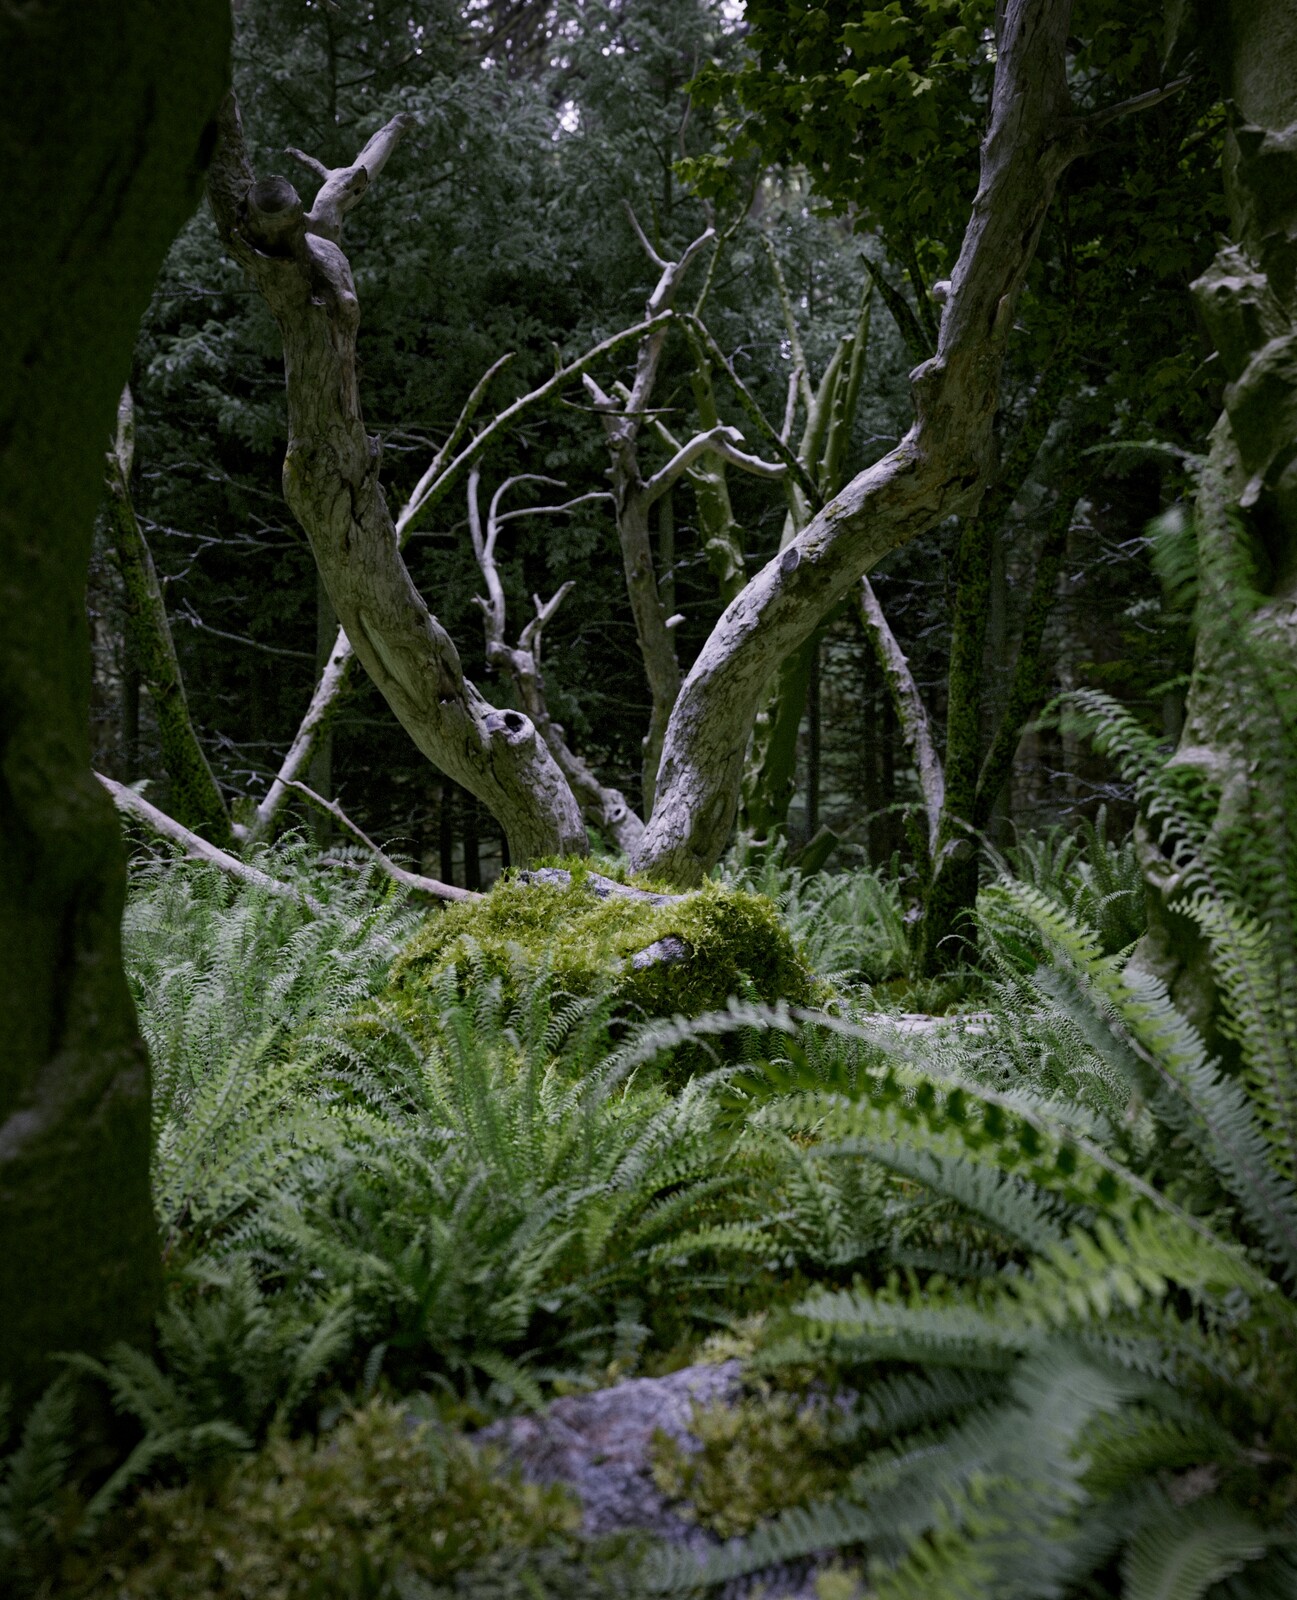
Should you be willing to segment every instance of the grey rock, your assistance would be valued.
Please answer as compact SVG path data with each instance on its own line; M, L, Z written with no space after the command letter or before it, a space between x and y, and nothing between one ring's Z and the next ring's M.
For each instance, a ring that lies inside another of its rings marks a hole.
M737 1400L740 1390L740 1364L733 1360L718 1364L690 1366L660 1378L629 1379L603 1390L556 1399L544 1412L503 1419L482 1430L476 1437L501 1449L533 1482L562 1482L573 1489L583 1505L585 1533L592 1537L636 1530L694 1553L700 1561L721 1546L716 1536L683 1518L668 1502L653 1480L651 1458L652 1437L659 1428L685 1450L702 1448L690 1431L693 1407ZM716 1600L742 1600L760 1593L762 1600L814 1600L814 1572L762 1573L712 1592Z
M687 941L674 934L668 934L631 955L630 964L633 970L642 970L658 964L668 965L687 960L692 954L692 948Z

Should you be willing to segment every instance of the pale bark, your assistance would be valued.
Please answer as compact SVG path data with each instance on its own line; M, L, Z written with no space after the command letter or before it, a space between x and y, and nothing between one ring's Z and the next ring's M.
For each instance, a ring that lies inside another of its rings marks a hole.
M793 306L772 244L767 239L793 355L796 387L791 379L783 433L789 435L796 412L795 395L799 390L807 408L804 429L796 457L801 472L786 477L788 507L779 548L785 550L817 509L842 488L846 453L854 423L862 383L871 321L872 285L865 283L854 331L841 339L816 389L812 389ZM817 633L784 659L755 718L741 787L740 812L743 825L759 838L769 838L784 828L795 789L799 730L817 667L819 640Z
M524 410L553 397L591 364L631 339L642 337L659 323L651 318L596 344L545 382L501 411L462 448L458 449L494 377L514 358L511 352L499 358L475 385L452 431L414 487L395 520L399 548L403 549L418 519L446 495L462 471L484 453L489 444L516 421ZM242 838L252 844L270 836L289 791L287 786L308 766L315 743L347 681L354 655L344 629L339 628L333 650L315 689L306 714L275 778Z
M353 166L328 172L309 213L286 179L255 180L246 160L237 109L231 96L222 112L209 189L221 235L259 289L279 324L285 351L290 436L284 467L284 494L307 534L342 628L361 663L415 743L436 765L485 803L506 830L513 858L521 863L541 854L585 854L589 846L578 807L548 748L524 713L493 709L465 677L455 645L420 596L399 553L398 535L380 483L378 443L365 430L358 387L355 342L360 313L349 264L339 245L343 219L385 163L409 120L399 116L372 137Z
M696 468L709 454L756 476L775 479L785 475L788 463L767 461L744 450L740 430L716 422L682 445L676 445L669 461L646 481L639 470L638 447L641 427L655 383L665 332L664 324L641 340L633 383L611 398L588 373L584 383L603 419L610 452L610 472L626 585L651 698L650 725L643 744L642 790L644 816L651 816L663 740L682 679L672 631L679 619L670 613L659 585L649 531L650 510L684 473ZM628 208L637 236L660 276L645 308L648 318L670 312L684 274L696 253L715 236L710 228L692 243L676 262L665 261L651 246ZM710 340L695 315L688 321Z
M649 729L643 741L642 808L645 818L651 814L662 741L682 678L668 613L659 589L649 530L649 515L653 502L686 469L688 459L664 477L660 473L652 490L642 477L638 457L639 436L657 376L666 330L666 317L640 341L634 377L621 402L605 393L587 372L583 381L603 421L610 455L609 471L626 586L651 701ZM648 320L670 313L683 276L700 250L715 237L710 227L689 245L677 261L667 261L653 249L628 206L631 223L659 278L645 306Z
M137 517L130 486L135 440L134 405L129 387L125 387L119 403L115 447L107 455L107 475L113 543L124 591L127 630L139 675L154 705L163 764L171 783L171 807L180 822L222 847L232 841L230 817L192 723L163 596L152 556Z
M326 799L307 785L294 781L288 786L352 835L367 849L382 872L399 885L413 892L441 900L460 901L481 899L481 895L474 891L443 882L411 871L394 862L342 809L336 802Z
M741 532L733 516L725 467L733 465L756 477L779 481L787 477L787 462L769 461L738 448L744 440L737 429L719 424L711 377L711 361L700 353L704 365L695 367L690 380L703 430L683 447L659 418L654 418L654 431L672 453L669 463L650 480L649 489L666 475L665 489L652 494L655 502L668 492L683 468L696 496L699 526L709 566L716 579L722 605L728 605L743 588L745 569ZM670 613L673 608L664 573L661 589L664 610Z
M885 678L905 743L915 764L923 799L929 855L935 853L944 805L945 783L943 767L933 739L931 723L906 657L892 631L868 577L862 575L857 596L861 619Z
M251 846L268 838L293 784L310 765L320 733L329 720L347 680L354 655L344 629L340 628L329 657L314 689L307 711L266 795L259 804L243 836L243 842Z
M250 886L303 905L316 914L323 909L313 898L259 870L241 859L219 848L152 804L134 790L98 772L95 776L112 798L118 810L140 822L156 835L182 847L190 857L216 867L227 875Z
M982 151L981 181L944 308L937 354L912 374L917 419L898 447L857 477L753 580L720 619L679 693L664 747L656 804L635 864L680 884L699 883L724 848L735 815L746 743L767 677L882 556L953 513L973 509L990 470L1001 365L1018 298L1058 177L1087 141L1087 127L1071 118L1064 66L1070 0L1007 0L1002 20L990 127Z
M522 630L517 646L509 646L506 639L507 605L496 558L496 546L502 523L521 517L565 512L592 500L609 498L605 492L583 495L563 504L501 512L501 501L509 489L520 482L537 482L556 486L556 480L528 474L505 480L492 497L485 526L482 521L479 500L480 473L474 468L470 473L468 495L470 537L488 595L476 601L483 611L487 661L507 673L523 706L544 739L579 802L584 817L623 852L630 855L643 832L643 823L619 789L603 785L589 766L568 745L563 727L550 714L540 665L543 630L575 583L568 579L547 603L533 595L535 615Z
M275 778L245 831L236 829L246 844L255 844L270 836L289 792L289 787L310 764L316 746L347 683L354 654L344 629L338 628L333 646L317 681L308 707ZM404 548L416 515L431 494L436 491L447 465L477 412L495 376L514 358L510 352L496 360L473 388L445 442L441 445L396 519L399 547Z

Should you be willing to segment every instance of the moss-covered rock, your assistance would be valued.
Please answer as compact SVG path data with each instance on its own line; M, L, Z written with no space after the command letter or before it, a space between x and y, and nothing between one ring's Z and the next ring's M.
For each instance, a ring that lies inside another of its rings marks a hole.
M320 1440L276 1438L217 1479L146 1491L128 1516L126 1536L103 1563L103 1579L89 1591L89 1600L384 1600L415 1594L439 1597L459 1591L459 1578L508 1556L525 1570L529 1558L547 1558L568 1568L571 1595L570 1569L598 1557L580 1540L580 1504L562 1487L533 1485L499 1468L495 1456L432 1424L415 1425L403 1407L377 1400L346 1417ZM551 1592L518 1584L514 1596Z
M694 1015L723 1006L732 994L772 1003L782 998L798 1004L812 999L814 982L769 899L712 882L687 895L675 895L645 880L610 877L577 860L559 866L505 876L482 900L462 903L431 916L397 961L391 976L396 997L411 996L435 974L453 965L463 973L475 964L510 985L520 964L533 968L545 963L556 989L579 997L609 988L621 1014L651 1016Z
M748 1535L760 1523L787 1510L827 1498L842 1490L850 1460L835 1440L831 1408L827 1400L777 1392L752 1394L734 1404L723 1402L694 1407L691 1425L693 1440L687 1445L659 1430L652 1443L653 1481L679 1514L724 1539Z

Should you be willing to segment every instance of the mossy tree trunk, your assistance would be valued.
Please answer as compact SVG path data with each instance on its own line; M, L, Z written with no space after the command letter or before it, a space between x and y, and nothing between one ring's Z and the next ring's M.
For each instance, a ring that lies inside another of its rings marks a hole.
M7 67L0 131L7 157L0 380L0 1010L0 1372L23 1403L53 1374L49 1353L146 1335L159 1284L157 1244L149 1190L150 1114L147 1064L119 956L125 861L113 805L91 773L89 739L90 657L85 595L93 521L103 493L103 462L139 324L167 247L196 202L229 62L230 22L227 0L194 0L169 8L120 0L51 0L0 12L0 55Z
M987 719L990 679L987 656L997 541L1002 539L1011 506L1034 470L1064 398L1076 377L1075 350L1067 343L1058 348L1006 453L1000 473L977 515L963 520L956 554L955 599L948 669L943 798L937 827L931 830L926 882L914 942L919 969L932 974L958 959L965 944L968 921L979 887L979 843L1010 773L1019 738L1029 716L1044 698L1043 645L1071 522L1085 482L1084 451L1092 436L1069 438L1066 459L1052 481L1053 503L1036 557L1007 697L996 718Z
M163 765L171 784L169 810L176 820L220 848L227 848L234 842L229 814L193 725L162 592L150 550L137 517L131 487L135 432L134 405L129 388L124 388L119 406L116 446L107 456L107 482L111 533L125 598L126 628L139 682L148 689L157 720Z

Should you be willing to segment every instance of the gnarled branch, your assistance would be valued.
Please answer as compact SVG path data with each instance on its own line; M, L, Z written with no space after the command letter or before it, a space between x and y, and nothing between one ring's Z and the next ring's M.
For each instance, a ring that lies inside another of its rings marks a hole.
M1056 183L1072 154L1064 139L1070 111L1064 63L1071 0L1006 0L989 130L983 145L980 183L944 310L937 353L911 375L917 419L897 448L851 481L750 583L722 615L679 693L664 746L657 801L635 864L682 884L698 883L723 850L736 811L745 747L766 681L776 665L809 637L821 620L882 556L954 512L974 507L992 465L994 421L1003 356L1018 299Z
M419 594L400 555L397 533L380 483L378 443L365 430L359 393L355 342L360 313L351 269L339 243L343 219L399 141L408 119L395 118L372 137L352 166L331 171L308 214L292 186L280 177L256 181L247 162L236 103L230 95L222 108L208 191L222 238L255 283L276 318L284 341L290 436L284 468L284 494L309 537L323 580L348 641L414 742L439 767L482 801L505 828L514 858L522 863L540 854L584 854L588 847L578 805L547 747L528 718L517 711L495 711L465 677L454 644Z
M489 597L476 599L483 612L487 659L508 674L521 702L549 748L580 804L583 816L629 855L643 833L643 824L620 790L602 784L589 766L568 746L563 728L550 715L541 668L542 632L574 585L570 579L546 602L534 595L535 616L524 626L516 647L509 647L506 637L506 600L495 555L500 528L506 521L525 516L562 513L590 500L610 498L605 492L583 495L561 505L521 508L506 513L500 509L504 494L519 482L539 482L555 486L556 480L529 473L505 480L492 495L485 526L482 521L479 498L480 473L475 467L469 475L468 514L471 540Z

